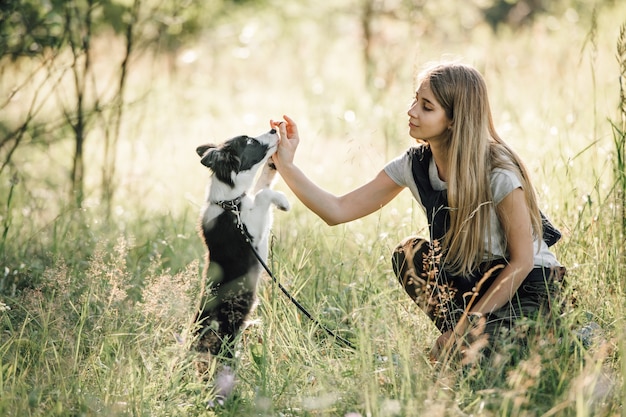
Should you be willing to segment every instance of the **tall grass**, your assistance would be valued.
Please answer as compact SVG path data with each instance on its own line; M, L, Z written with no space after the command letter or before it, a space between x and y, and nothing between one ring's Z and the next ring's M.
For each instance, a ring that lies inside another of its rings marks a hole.
M616 187L616 197L618 209L618 216L622 217L621 231L622 235L626 237L626 24L621 26L616 48L616 56L619 67L619 92L618 119L612 123L615 152L614 166Z
M480 27L470 34L444 37L432 32L394 43L379 54L404 52L407 58L375 101L367 95L359 78L360 58L349 15L327 20L314 16L291 26L276 12L236 19L212 43L195 45L197 60L168 74L169 61L141 61L144 71L129 83L138 97L149 91L149 99L128 112L130 120L149 122L127 124L120 139L118 203L108 224L93 190L99 168L98 149L85 158L93 163L87 177L86 202L81 209L68 209L54 189L67 162L62 144L44 153L33 144L15 154L20 182L4 180L0 282L0 415L30 416L199 416L210 415L357 416L606 416L623 414L624 382L624 234L615 228L623 221L618 190L623 184L623 97L613 82L626 65L622 54L616 70L614 49L624 5L610 9L597 11L592 53L570 45L583 45L592 25L588 20L539 20L532 29L495 38ZM206 409L214 393L195 376L188 327L199 285L204 249L195 227L207 175L193 151L197 144L267 129L267 120L286 112L298 121L302 139L297 161L309 175L333 192L342 193L374 176L384 163L411 143L405 134L405 110L413 91L413 68L445 54L462 55L486 74L498 127L531 167L543 208L566 235L554 250L569 272L565 291L577 301L565 314L520 329L536 329L525 355L514 344L501 347L491 367L468 359L466 366L432 366L426 355L438 335L432 325L403 292L392 273L388 255L402 237L425 231L424 217L406 192L373 216L330 229L295 201L291 213L276 213L269 264L279 280L323 323L356 343L356 351L346 349L300 315L269 279L260 287L260 305L239 344L236 396L220 409ZM589 318L598 324L592 344L585 344L576 332L589 330ZM106 58L112 43L109 39L97 55ZM615 123L614 108L618 98L622 109Z

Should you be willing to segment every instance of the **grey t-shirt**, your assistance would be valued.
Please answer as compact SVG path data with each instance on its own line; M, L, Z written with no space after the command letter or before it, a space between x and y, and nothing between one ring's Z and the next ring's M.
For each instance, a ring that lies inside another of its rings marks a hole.
M408 151L388 163L383 169L395 183L401 186L408 187L414 197L424 209L413 175L411 158ZM493 207L497 206L510 192L517 188L521 188L521 183L515 172L497 168L491 172L491 189L494 201ZM495 258L508 258L505 235L494 209L491 209L490 217L491 227L491 240L486 233L485 240L486 247L491 242L488 252L484 255L484 259ZM535 238L534 245L534 265L544 267L561 266L542 238ZM434 190L447 190L447 184L439 178L434 158L431 158L429 168L429 180Z

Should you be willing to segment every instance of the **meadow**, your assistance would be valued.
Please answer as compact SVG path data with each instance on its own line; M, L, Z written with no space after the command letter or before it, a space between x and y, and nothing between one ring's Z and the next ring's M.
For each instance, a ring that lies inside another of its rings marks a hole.
M378 20L372 43L376 74L370 87L365 80L359 18L348 11L328 17L325 9L292 3L279 12L268 10L233 15L230 21L172 55L144 54L133 60L128 101L118 152L116 197L111 218L105 219L98 187L102 163L101 132L93 131L86 144L86 197L80 209L71 206L67 181L72 143L60 134L49 146L32 139L14 152L12 165L0 173L0 415L13 416L613 416L624 415L625 329L626 263L623 208L624 161L619 159L618 127L626 124L620 111L620 62L616 48L626 13L626 3L614 2L582 15L570 9L558 16L541 16L529 27L495 34L486 25L475 23L471 14L435 19ZM564 235L553 251L568 269L566 293L577 302L553 323L528 323L541 329L529 342L529 352L512 366L504 366L506 353L489 368L476 363L431 365L427 354L437 335L436 329L404 293L393 275L390 260L391 249L406 236L426 233L425 217L407 190L379 212L349 224L329 227L305 209L279 179L276 185L292 201L292 211L275 213L269 264L279 281L323 323L356 344L355 351L337 343L300 313L267 277L259 290L260 303L239 345L237 395L218 410L206 407L214 394L195 376L188 326L200 285L205 250L196 228L209 174L195 155L195 146L245 133L253 135L269 129L269 121L287 114L297 121L302 140L296 161L312 179L333 193L343 194L371 178L391 159L413 144L407 133L407 106L413 97L415 72L427 62L454 59L477 66L486 78L497 129L527 162L543 210ZM106 64L120 57L124 48L112 35L94 39L95 62L104 81L113 70ZM5 97L37 64L24 60L4 65L0 89ZM3 108L3 120L18 119L30 102L28 87ZM592 321L598 325L588 345L576 334ZM51 98L40 114L55 121L58 102Z

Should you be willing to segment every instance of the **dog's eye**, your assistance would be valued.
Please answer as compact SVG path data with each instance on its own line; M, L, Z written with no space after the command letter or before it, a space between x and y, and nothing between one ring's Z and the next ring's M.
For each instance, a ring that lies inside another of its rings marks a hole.
M255 143L259 143L258 142L255 138L248 138L246 143L248 144L246 145L251 145Z

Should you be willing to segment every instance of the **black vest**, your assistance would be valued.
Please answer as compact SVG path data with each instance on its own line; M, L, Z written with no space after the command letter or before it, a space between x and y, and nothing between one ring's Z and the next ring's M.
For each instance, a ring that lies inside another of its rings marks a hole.
M442 241L449 227L449 210L447 198L447 190L434 190L430 182L429 175L429 167L432 156L432 152L428 146L418 146L408 150L412 163L412 171L421 201L426 210L430 233L430 237L431 241L435 239ZM543 239L549 247L553 245L561 239L561 232L553 226L543 213L541 213L543 228Z

